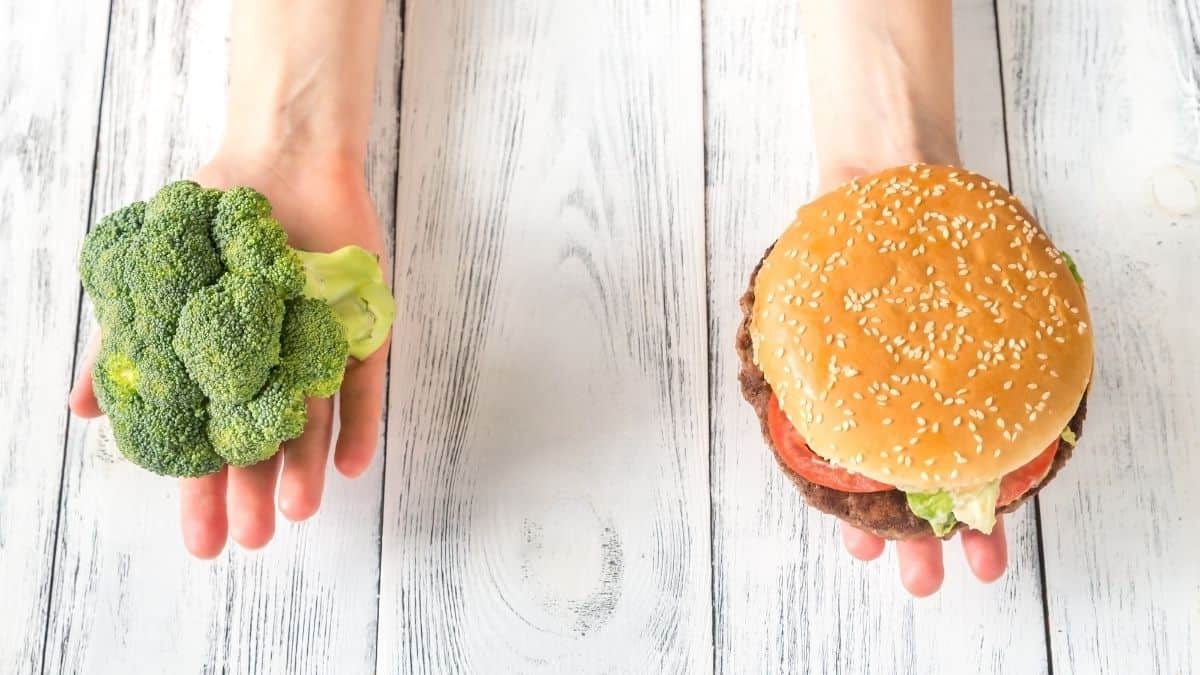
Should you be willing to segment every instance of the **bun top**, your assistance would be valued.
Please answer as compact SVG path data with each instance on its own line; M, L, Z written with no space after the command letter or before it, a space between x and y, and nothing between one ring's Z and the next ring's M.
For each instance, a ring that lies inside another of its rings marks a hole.
M750 329L756 361L790 421L818 455L851 471L908 490L964 489L991 481L1029 462L1058 438L1079 405L1091 376L1093 353L1091 320L1082 289L1064 258L1025 208L993 180L959 168L918 164L894 168L851 181L804 206L764 260L755 283L755 305Z

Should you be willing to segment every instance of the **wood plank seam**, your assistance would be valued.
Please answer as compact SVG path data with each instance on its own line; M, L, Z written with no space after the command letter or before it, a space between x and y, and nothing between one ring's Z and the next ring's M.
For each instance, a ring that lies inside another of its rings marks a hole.
M708 74L706 20L707 0L699 0L699 47L701 90L701 130L702 154L704 250L703 261L705 278L704 321L706 337L706 362L705 366L707 418L707 468L709 545L710 635L712 657L709 672L715 674L719 661L717 633L718 629L718 603L717 586L720 575L716 568L717 558L716 506L714 502L714 479L713 466L716 459L716 439L719 431L716 427L714 380L716 364L715 352L725 346L718 344L718 333L715 323L712 294L714 283L710 261L710 253L714 248L710 221L711 209L710 194L708 189L710 178L710 158Z
M1033 504L1039 584L1042 604L1043 629L1045 646L1046 667L1048 675L1054 674L1046 568L1044 548L1044 541L1040 497L1034 496ZM998 68L1002 137L1005 160L1005 184L1012 190L1012 169L1009 142L1009 124L1007 112L1006 84L1004 74L1004 54L1001 42L998 0L992 0L992 5Z
M67 465L67 454L71 438L70 431L74 416L68 413L65 420L61 456L60 471L56 502L56 513L49 569L51 570L45 601L46 608L43 629L39 672L46 673L46 661L55 586L57 560L64 502ZM93 142L93 155L90 174L91 182L86 212L87 216L86 230L90 231L95 218L95 200L101 129L112 29L113 0L110 0L106 24L100 79L96 104L96 121ZM83 290L81 285L76 295L75 328L71 345L78 345L83 321ZM72 350L71 381L73 385L81 364L78 350Z
M381 424L381 463L379 497L379 513L376 532L377 550L375 609L375 638L373 642L374 672L379 673L379 646L382 605L383 542L388 460L391 393L392 347L389 341L384 382L384 393L383 418ZM394 56L397 60L395 124L397 131L394 145L392 182L388 202L392 216L390 226L392 233L392 258L388 263L389 283L395 295L396 281L396 238L398 231L397 209L399 190L400 156L401 135L399 131L403 122L404 52L403 46L409 3L405 0L399 0L399 12L398 39L395 44Z

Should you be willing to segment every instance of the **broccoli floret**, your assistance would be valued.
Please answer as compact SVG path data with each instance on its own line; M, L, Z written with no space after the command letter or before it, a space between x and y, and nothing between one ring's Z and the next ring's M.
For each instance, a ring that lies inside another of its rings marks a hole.
M208 435L217 451L232 465L245 467L271 457L282 442L300 435L306 421L305 396L329 397L340 389L349 348L343 329L328 305L316 299L298 298L289 303L279 336L280 355L278 367L274 368L266 386L249 400L233 402L210 401Z
M216 451L232 466L247 466L260 462L273 456L282 442L301 435L306 421L305 393L279 374L257 396L246 402L231 404L211 402L207 433Z
M216 217L212 225L212 236L220 251L221 259L227 269L237 274L259 278L275 287L282 298L298 296L305 283L304 272L296 252L287 245L286 235L277 222L270 215L270 206L265 197L249 188L236 188L224 194L219 203Z
M191 376L210 400L226 403L238 403L248 401L263 387L271 371L279 363L280 333L285 307L270 285L255 277L226 272L218 283L204 288L193 294L182 310L172 344Z
M326 304L319 300L308 298L300 298L290 304L283 323L281 339L281 373L292 385L309 396L328 397L337 392L341 386L346 360L349 355L349 346L342 326Z
M204 402L204 395L198 383L192 379L184 364L168 343L156 342L145 343L131 353L138 366L140 374L138 392L141 398L153 404L192 407L202 406Z
M138 393L145 388L146 380L137 363L130 355L112 346L116 341L104 341L93 371L93 382L98 401L110 418L115 439L120 450L126 458L156 473L177 476L198 476L214 472L224 466L225 460L215 453L206 433L207 414L201 397L194 405L152 402Z
M301 434L306 422L306 396L331 397L340 387L348 355L364 359L387 339L395 308L374 255L353 246L329 254L300 252L291 248L265 197L247 187L221 192L184 181L166 186L148 202L131 204L102 219L85 240L80 259L81 280L96 307L103 343L92 374L99 405L109 415L118 446L128 459L160 475L193 476L214 472L226 463L247 466L271 457L283 442Z
M105 325L129 327L133 322L134 312L125 277L127 264L126 257L134 251L128 244L128 238L142 227L146 203L135 202L103 218L89 236L81 254L81 280L84 288L93 300L98 318Z
M124 274L130 298L134 306L134 318L138 332L172 332L181 310L192 293L216 281L223 271L205 221L215 213L219 191L203 189L195 183L179 182L163 188L146 206L142 228L123 241L132 239L124 257Z

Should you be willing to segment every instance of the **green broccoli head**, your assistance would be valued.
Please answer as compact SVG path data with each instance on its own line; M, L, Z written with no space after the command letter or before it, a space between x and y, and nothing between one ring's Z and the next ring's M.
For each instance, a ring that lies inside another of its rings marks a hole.
M284 441L302 434L306 420L306 396L329 397L340 388L348 354L363 359L384 342L395 309L375 257L353 246L328 254L311 254L291 249L265 197L247 187L220 192L184 180L165 187L148 202L131 204L102 219L85 240L80 259L81 280L96 309L103 341L92 375L99 404L110 418L118 446L128 459L160 475L193 476L214 472L227 463L244 466L270 458ZM311 270L305 260L320 261Z

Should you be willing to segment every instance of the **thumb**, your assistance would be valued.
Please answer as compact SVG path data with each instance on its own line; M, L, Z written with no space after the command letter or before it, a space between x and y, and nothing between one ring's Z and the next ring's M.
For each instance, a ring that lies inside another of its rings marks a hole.
M93 332L90 337L85 352L84 358L78 369L76 380L70 393L68 401L71 411L78 416L86 418L98 417L102 414L94 393L91 374L100 344L100 337L98 332Z

